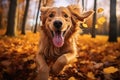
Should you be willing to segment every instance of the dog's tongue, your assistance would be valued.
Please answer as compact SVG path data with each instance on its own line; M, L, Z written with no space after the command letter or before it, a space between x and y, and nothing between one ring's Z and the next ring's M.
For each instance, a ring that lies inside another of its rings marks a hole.
M63 46L64 42L64 37L63 37L61 32L55 32L54 35L53 39L53 43L56 47L60 47Z

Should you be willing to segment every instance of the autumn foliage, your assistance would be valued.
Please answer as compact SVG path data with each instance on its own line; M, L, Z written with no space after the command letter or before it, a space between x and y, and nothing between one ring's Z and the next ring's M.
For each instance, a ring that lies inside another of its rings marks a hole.
M98 36L94 39L89 36L91 35L80 35L79 37L78 44L79 52L77 58L76 58L74 63L67 65L61 73L56 75L50 74L49 80L120 80L120 38L118 39L118 43L108 43L107 40L107 36ZM19 35L19 37L11 37L3 36L5 37L0 37L0 80L34 80L34 78L36 75L36 64L34 60L35 59L35 55L38 49L37 48L39 38L39 33L34 34L30 32L27 32L27 34L23 36L24 35Z

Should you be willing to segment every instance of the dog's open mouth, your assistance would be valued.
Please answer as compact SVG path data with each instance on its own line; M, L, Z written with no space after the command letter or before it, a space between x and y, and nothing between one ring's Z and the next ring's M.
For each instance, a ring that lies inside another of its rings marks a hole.
M53 41L52 39L54 45L57 47L62 47L64 43L64 35L66 31L62 31L59 30L55 31L51 31L53 37Z

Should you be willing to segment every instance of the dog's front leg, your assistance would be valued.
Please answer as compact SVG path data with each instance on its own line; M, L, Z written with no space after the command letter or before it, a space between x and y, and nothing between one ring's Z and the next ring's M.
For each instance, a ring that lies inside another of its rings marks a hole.
M58 73L63 69L65 65L69 63L72 59L74 59L76 55L73 55L73 53L69 53L65 54L59 57L56 61L52 67L52 72L54 73Z
M37 69L37 75L36 80L48 80L49 74L49 68L45 61L44 57L42 55L38 54L36 57Z

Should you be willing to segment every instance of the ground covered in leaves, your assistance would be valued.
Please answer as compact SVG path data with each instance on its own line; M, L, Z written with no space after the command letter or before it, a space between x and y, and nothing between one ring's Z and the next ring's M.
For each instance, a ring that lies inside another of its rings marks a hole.
M108 43L107 41L108 37L104 36L98 36L94 39L91 38L90 35L80 35L79 38L79 42L78 44L79 48L79 52L77 58L74 63L67 65L63 71L62 70L60 74L54 75L50 74L49 80L120 80L120 38L119 38L117 43ZM37 47L39 38L39 34L34 34L30 32L28 32L25 36L21 35L17 36L19 37L14 37L0 36L0 80L34 80L34 78L36 74L36 65L34 60L36 51L37 51Z

